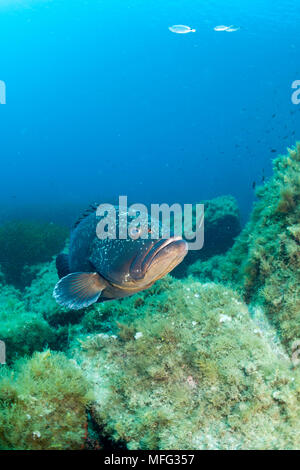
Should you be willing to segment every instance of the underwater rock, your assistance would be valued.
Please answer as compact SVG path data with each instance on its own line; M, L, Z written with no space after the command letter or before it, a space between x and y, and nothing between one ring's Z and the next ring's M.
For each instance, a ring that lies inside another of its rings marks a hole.
M45 263L41 263L30 266L26 265L25 265L21 273L20 278L20 286L24 287L26 290L26 286L30 286L33 280L35 280L43 267L44 267Z
M151 289L132 298L112 303L111 331L80 338L81 348L75 347L73 351L95 395L92 410L93 417L108 436L116 441L126 442L128 449L295 449L300 447L300 435L294 431L300 427L300 404L298 400L300 389L299 371L291 369L291 362L268 332L264 331L263 322L252 319L246 306L237 293L226 287L211 283L201 284L192 280L176 281L169 277L163 285L158 281L155 291ZM99 312L108 306L97 306Z
M57 280L55 261L51 261L53 262L35 266L36 277L32 283L22 292L11 285L6 285L3 278L0 277L1 296L0 301L0 340L4 341L6 345L7 357L7 363L12 364L16 359L25 355L29 355L36 351L41 351L46 347L56 350L65 350L69 345L70 339L82 329L78 324L84 312L70 312L58 306L52 296L53 283Z
M0 285L6 284L5 283L5 277L1 269L1 264L0 267Z
M42 314L45 319L50 325L58 327L58 326L79 323L83 315L83 311L71 311L58 305L53 297L53 287L59 279L57 274L55 260L52 260L51 262L38 265L35 278L28 287L27 286L24 292L24 298L27 307L30 311Z
M0 377L0 449L29 450L68 449L81 449L84 445L87 425L86 416L86 406L92 397L88 391L88 386L80 370L74 361L68 359L61 353L52 353L48 350L41 353L35 353L31 359L19 361L15 372L3 368Z
M187 268L198 260L205 260L213 256L224 253L232 246L241 229L239 209L235 198L231 195L227 195L208 200L203 202L205 211L204 224L204 247L200 250L190 250L182 263L173 270L172 275L179 278L184 277L187 273Z
M300 142L294 148L288 150L288 154L280 156L274 160L273 166L274 176L262 186L257 189L258 200L255 205L249 222L236 241L231 250L223 257L217 257L205 263L198 262L188 268L188 273L198 277L202 280L206 278L221 282L230 282L242 291L246 301L263 305L270 320L276 328L281 339L290 354L293 350L295 342L300 339L300 180Z
M199 252L201 259L206 259L217 254L223 253L229 249L233 244L235 238L241 231L239 210L236 199L232 196L228 195L226 196L221 196L208 201L204 201L205 213L204 246ZM196 251L190 253L190 254L198 255Z
M54 346L57 342L57 337L56 330L51 327L39 312L34 312L27 310L23 297L20 291L11 286L1 285L0 310L0 340L4 341L6 346L6 359L9 364L13 362L16 358L31 354L35 351L41 351L48 345Z
M51 260L52 256L63 250L68 233L67 229L52 223L47 223L23 221L12 221L0 226L0 264L7 283L11 283L18 287L30 284L33 277L29 276L28 282L22 274L23 270L26 266L31 266Z

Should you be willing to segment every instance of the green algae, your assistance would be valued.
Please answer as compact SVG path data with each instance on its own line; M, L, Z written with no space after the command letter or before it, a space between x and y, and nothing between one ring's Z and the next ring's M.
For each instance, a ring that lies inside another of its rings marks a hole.
M233 196L225 195L201 202L204 206L205 213L204 232L204 244L201 250L190 250L184 259L172 272L172 276L181 278L186 276L188 267L197 261L210 259L212 257L226 252L233 244L235 239L241 231L239 210L237 202ZM196 211L194 207L192 227L195 233L197 225L196 218ZM184 223L183 225L183 233L184 231Z
M79 322L83 312L71 312L61 309L56 303L52 295L53 286L57 280L57 275L55 271L55 261L41 265L36 271L36 277L28 287L23 292L13 286L4 284L4 278L0 279L1 296L0 297L0 339L6 343L7 363L11 364L18 358L49 347L54 350L66 350L72 337L78 333L78 326L73 324Z
M31 354L35 351L42 350L48 345L54 346L57 340L56 332L45 320L40 313L35 313L27 310L20 291L11 286L7 286L1 285L0 308L0 339L5 342L6 346L7 363L12 363L16 358Z
M50 263L45 263L39 266L39 270L37 271L35 279L31 282L30 286L27 286L24 292L24 299L27 308L31 311L42 315L49 324L53 326L61 326L77 323L79 323L83 315L83 311L71 311L60 306L57 303L53 297L53 289L58 280L56 266L54 258Z
M235 286L235 288L241 290L247 303L257 303L263 306L271 322L275 325L283 343L289 352L292 350L294 342L300 338L300 228L299 224L300 216L300 143L295 148L289 149L287 155L280 156L274 160L274 176L257 190L258 201L255 205L250 221L237 239L232 249L225 255L213 258L203 263L197 262L189 268L188 273L202 280L212 280Z
M298 372L292 369L290 361L278 345L273 344L272 336L261 327L262 323L252 319L247 307L235 291L220 285L187 281L169 281L158 294L151 292L139 295L140 300L137 305L137 298L124 300L118 316L116 312L118 303L114 305L114 317L118 330L117 334L99 334L81 338L81 349L76 354L89 383L93 386L95 397L92 414L108 435L119 441L125 441L129 449L264 449L297 448L300 444L298 430L300 425L300 377ZM131 316L130 320L126 322L124 316L126 309Z
M88 405L91 415L105 435L117 444L124 441L129 449L298 449L300 445L300 372L291 359L294 344L300 337L300 249L300 145L274 161L274 176L257 190L258 199L249 222L228 252L195 263L188 268L189 278L175 280L169 275L145 291L126 299L98 304L88 309L76 312L60 308L51 295L57 279L55 261L25 265L21 274L28 284L23 291L7 284L7 272L0 274L1 295L0 304L0 339L6 342L8 363L12 364L11 369L4 367L0 384L0 444L3 448L28 449L78 449L84 444L85 412ZM76 358L80 368L64 354L44 350L49 347ZM29 355L38 350L45 351L16 362L16 358Z
M35 450L58 449L80 449L84 445L86 429L86 408L91 397L88 391L88 385L76 363L68 359L62 353L52 353L48 350L41 353L35 353L31 359L20 361L16 367L15 371L5 370L0 376L0 448L4 449Z

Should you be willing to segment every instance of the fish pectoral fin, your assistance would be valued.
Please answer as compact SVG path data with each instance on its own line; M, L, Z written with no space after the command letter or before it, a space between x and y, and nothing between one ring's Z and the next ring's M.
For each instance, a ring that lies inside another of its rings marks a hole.
M102 277L97 273L76 272L69 274L61 279L56 285L53 292L53 295L58 304L65 307L78 310L89 306L96 302L99 298L103 289L106 287L106 283Z

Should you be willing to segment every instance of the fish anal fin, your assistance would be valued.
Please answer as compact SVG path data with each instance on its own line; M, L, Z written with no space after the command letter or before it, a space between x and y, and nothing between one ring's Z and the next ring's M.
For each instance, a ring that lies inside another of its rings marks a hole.
M89 306L98 301L102 291L107 285L106 281L97 273L76 272L69 274L61 279L56 285L54 289L53 295L58 304L67 308L78 310Z

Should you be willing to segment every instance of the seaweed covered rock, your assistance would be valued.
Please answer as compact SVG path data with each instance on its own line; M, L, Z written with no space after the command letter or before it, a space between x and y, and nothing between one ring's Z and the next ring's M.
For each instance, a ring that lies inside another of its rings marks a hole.
M266 184L257 190L258 201L255 206L250 220L233 247L224 257L216 258L202 264L198 262L189 268L188 272L202 279L206 278L226 282L234 283L243 291L246 302L257 302L263 304L269 318L276 327L283 342L290 352L293 348L294 341L300 339L300 190L300 143L295 148L289 149L287 155L280 156L274 160L274 175Z
M27 278L23 274L23 270L26 266L30 266L48 261L56 254L61 251L64 247L68 232L67 228L59 226L53 223L47 223L23 221L12 221L0 226L0 264L7 283L11 283L19 287L29 284L32 279L31 275Z
M115 333L119 332L119 325L128 324L134 321L136 317L142 315L143 310L142 309L146 304L147 299L161 294L172 286L174 285L174 280L169 274L162 279L156 282L150 289L140 292L134 296L116 301L94 304L92 308L86 310L81 323L82 328L85 333Z
M203 249L200 251L202 259L206 259L214 255L226 252L233 244L235 238L239 234L241 229L240 222L240 217L239 210L236 199L230 195L222 196L204 202L205 210L205 237Z
M41 353L37 353L29 360L23 360L19 363L16 371L4 370L0 376L0 449L35 450L60 449L78 449L83 448L86 430L86 407L91 397L89 393L87 384L80 370L74 361L68 360L62 353L52 353L48 350Z
M299 371L291 369L291 364L260 315L257 322L251 318L247 307L235 292L220 285L186 281L169 281L164 285L157 283L160 291L149 291L118 303L114 301L111 322L117 325L109 332L81 338L81 349L75 352L86 377L94 391L95 401L92 407L93 417L109 436L117 441L124 441L130 449L294 449L300 447L300 437L298 431L300 424L300 382Z
M53 289L58 280L57 269L56 271L55 259L50 262L39 265L36 271L35 279L31 282L30 286L26 286L24 293L24 299L29 310L43 315L43 316L50 325L58 327L76 323L79 323L84 311L69 310L58 305L53 296Z
M31 354L35 351L42 351L47 345L54 346L57 341L57 333L55 329L51 328L47 321L43 317L40 313L27 310L21 292L11 286L1 285L0 308L0 340L5 341L7 356L7 362L11 363L17 358L26 355Z
M4 285L5 283L5 277L2 271L1 266L0 264L0 286Z
M81 328L78 324L84 312L79 311L71 312L58 306L52 295L53 287L57 281L57 276L54 261L39 266L35 271L36 275L30 286L26 287L24 291L20 291L11 285L2 284L0 279L1 292L0 303L0 340L4 341L6 345L7 355L7 362L10 364L19 358L25 355L30 355L35 351L41 351L46 347L56 350L66 350L69 346L70 339L79 332Z
M224 253L232 246L241 229L239 209L235 198L229 195L225 195L209 200L203 202L205 211L204 236L204 244L201 250L190 250L182 263L173 270L172 274L176 277L184 277L189 266L199 260L206 260L210 257Z

